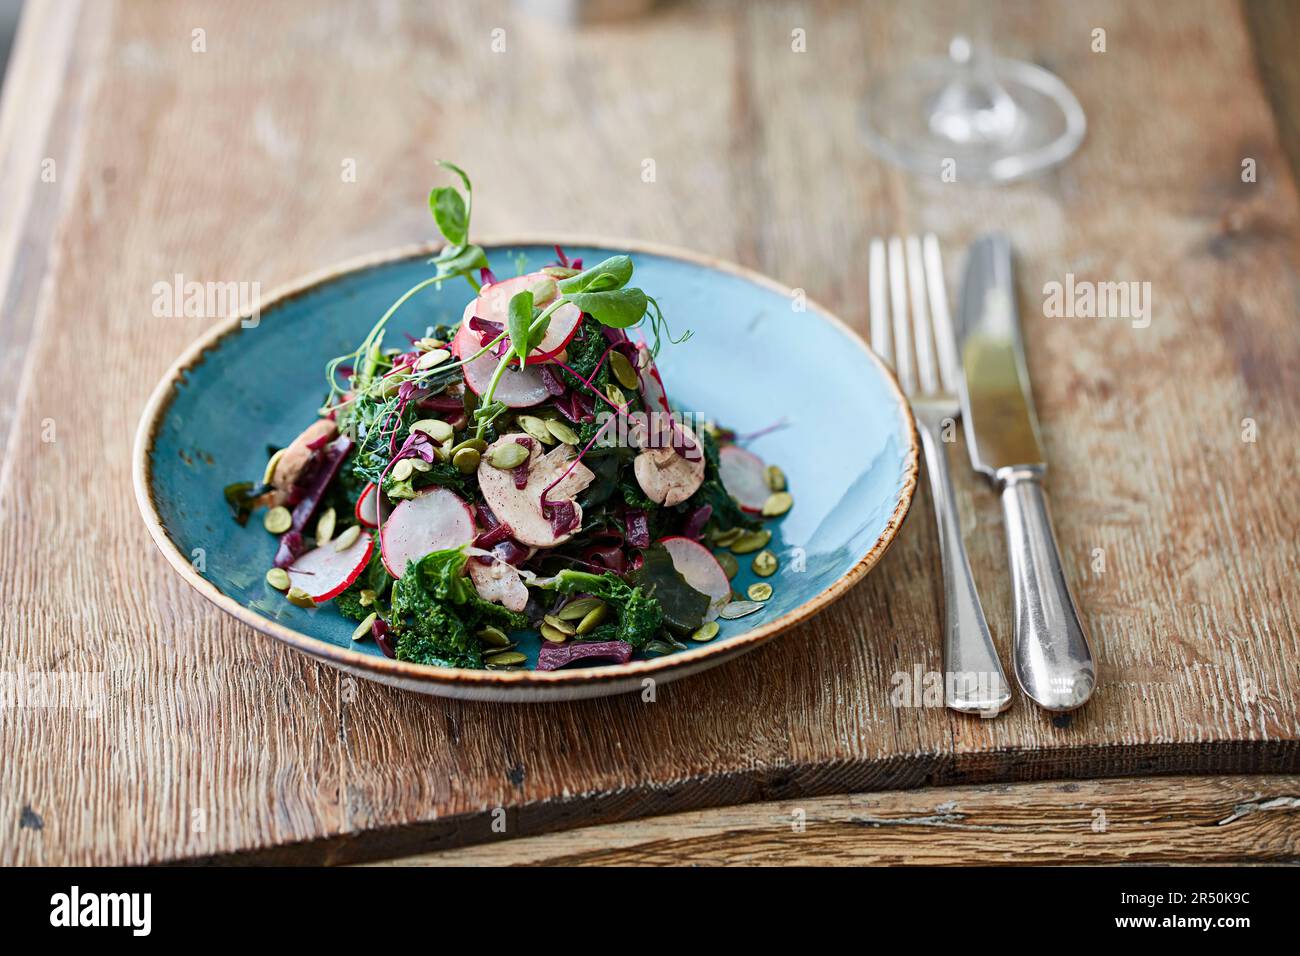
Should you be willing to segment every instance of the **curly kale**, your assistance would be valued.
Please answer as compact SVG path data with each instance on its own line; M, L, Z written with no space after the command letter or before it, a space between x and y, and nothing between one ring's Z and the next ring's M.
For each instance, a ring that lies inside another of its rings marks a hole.
M589 315L584 315L577 331L566 348L566 364L584 380L591 377L609 345L603 333L601 324ZM603 393L610 382L609 362L600 364L600 369L590 385ZM559 373L563 382L570 388L585 389L581 382L567 370L560 368Z
M753 531L761 525L758 521L743 511L735 500L726 490L721 480L719 466L719 451L716 439L706 430L701 430L698 436L703 447L705 458L705 477L700 487L685 504L685 510L689 511L706 504L712 507L710 523L720 530L726 530L737 527Z
M617 627L605 625L585 638L591 640L618 640L626 642L639 649L657 638L664 621L663 611L658 601L640 587L632 587L611 572L597 574L569 569L560 572L555 579L556 589L565 594L584 593L600 598L613 607L618 617Z
M482 650L476 635L484 626L493 625L509 631L527 627L527 617L481 599L464 571L467 558L463 548L434 551L420 560L409 563L403 576L393 584L391 612L387 622L397 636L396 655L398 659L450 667L483 668Z

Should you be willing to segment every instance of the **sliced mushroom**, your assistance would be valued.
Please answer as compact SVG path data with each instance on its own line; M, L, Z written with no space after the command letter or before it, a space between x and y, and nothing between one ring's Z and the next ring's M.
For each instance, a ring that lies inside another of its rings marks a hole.
M472 558L468 563L469 574L480 597L487 601L500 604L511 611L522 612L525 608L529 599L528 591L517 569L506 562L494 559L488 564L481 563L477 558Z
M327 418L320 418L301 433L281 454L271 477L272 490L266 497L269 505L280 505L286 503L294 486L315 453L309 446L315 444L322 445L334 438L337 433L337 427L334 421Z
M558 445L545 455L540 453L540 442L521 433L510 433L496 440L482 456L477 474L481 491L488 505L499 520L510 528L514 539L525 545L544 548L553 547L570 538L572 531L557 535L541 508L541 496L544 490L569 468L576 451L570 446ZM491 464L492 452L502 445L516 443L520 438L531 445L526 483L523 488L516 488L513 470L498 469ZM580 462L546 496L551 504L573 499L594 480L594 474ZM581 507L574 502L579 525L581 521Z
M703 482L705 471L705 462L698 439L689 427L681 423L672 423L659 430L654 440L650 441L650 432L644 429L632 437L643 448L634 461L634 473L640 487L651 500L666 506L673 506L686 501L697 491Z

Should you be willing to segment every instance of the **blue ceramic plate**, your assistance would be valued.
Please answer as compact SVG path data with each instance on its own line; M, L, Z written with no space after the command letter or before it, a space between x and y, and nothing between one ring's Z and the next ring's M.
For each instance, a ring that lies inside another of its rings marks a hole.
M755 454L784 468L796 505L774 528L773 548L782 560L765 610L722 625L718 639L675 654L617 665L550 672L450 670L386 659L372 642L351 643L353 624L328 605L308 611L289 604L263 581L277 544L256 519L241 529L230 517L221 492L225 484L261 475L269 446L287 445L313 417L325 393L324 362L352 350L380 314L405 290L430 274L431 247L408 249L313 276L263 303L256 326L232 319L192 346L160 382L143 414L135 449L135 491L146 522L164 555L190 584L228 613L293 647L363 676L421 692L486 699L525 700L590 697L636 689L647 675L663 681L690 674L742 653L826 607L872 568L890 544L910 505L917 477L918 452L912 416L891 374L850 329L820 306L755 273L686 253L634 242L615 243L560 239L568 254L592 263L620 251L633 254L638 285L657 298L675 330L692 329L693 338L681 346L666 345L659 361L670 398L679 409L707 416L744 435L786 422L746 444ZM390 323L390 336L460 319L469 290L458 281L416 296ZM497 274L531 271L553 260L552 240L485 243ZM733 586L742 594L755 579L744 561ZM539 638L531 637L522 646L535 658Z

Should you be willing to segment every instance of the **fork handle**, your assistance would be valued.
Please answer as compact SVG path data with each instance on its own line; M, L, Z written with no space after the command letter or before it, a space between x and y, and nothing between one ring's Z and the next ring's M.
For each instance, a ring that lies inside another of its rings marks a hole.
M1014 657L1016 677L1026 695L1047 711L1069 711L1084 705L1096 686L1095 666L1091 649L1068 583L1053 530L1041 479L1041 468L1006 468L997 475L1006 528L1013 583L1015 624Z
M999 660L978 595L965 548L944 444L940 438L945 418L918 412L916 416L924 450L937 525L944 591L944 637L943 644L945 704L954 711L992 716L1005 709L1011 702L1010 687Z

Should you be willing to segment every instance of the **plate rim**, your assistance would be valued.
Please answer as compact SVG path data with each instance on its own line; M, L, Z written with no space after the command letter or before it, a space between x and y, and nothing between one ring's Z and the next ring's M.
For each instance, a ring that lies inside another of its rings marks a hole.
M214 325L188 346L163 374L146 402L137 427L132 455L133 484L136 500L150 535L172 568L203 597L244 624L316 659L374 674L377 679L400 678L428 684L522 690L608 683L663 674L715 657L717 663L758 646L831 606L875 567L896 538L913 501L918 483L920 448L914 417L893 371L842 318L806 294L802 299L858 346L877 367L892 391L908 443L901 489L893 511L880 536L857 562L820 592L774 620L728 640L652 659L613 665L546 671L496 671L438 667L363 653L322 640L265 617L227 595L195 570L167 533L151 491L152 451L162 422L184 377L227 337L241 332L247 309ZM533 245L584 246L675 259L735 276L791 298L795 290L761 273L716 257L658 242L567 233L527 234L489 237L478 242L485 249ZM425 241L358 256L306 274L273 289L254 306L259 315L349 274L438 253L444 243Z

